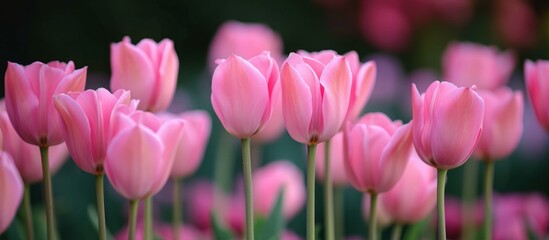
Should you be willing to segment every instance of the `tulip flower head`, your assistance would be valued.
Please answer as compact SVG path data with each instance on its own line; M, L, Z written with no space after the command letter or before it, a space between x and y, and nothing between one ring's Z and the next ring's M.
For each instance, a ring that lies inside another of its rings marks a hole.
M22 180L14 163L10 155L6 152L0 151L0 234L4 232L8 227L12 221L18 208L22 198L23 194L23 184Z
M528 95L534 109L537 118L539 123L543 126L545 130L549 132L549 109L546 104L549 100L549 77L547 77L549 72L549 61L543 60L539 60L535 62L528 60L524 64L525 79Z

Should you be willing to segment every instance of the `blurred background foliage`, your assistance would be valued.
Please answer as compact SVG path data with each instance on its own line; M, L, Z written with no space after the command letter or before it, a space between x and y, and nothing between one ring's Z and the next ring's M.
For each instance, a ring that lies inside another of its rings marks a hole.
M160 1L138 0L97 0L93 1L53 0L19 0L1 4L0 14L0 75L4 76L7 60L27 65L34 61L73 60L77 67L88 66L87 86L91 88L108 87L110 72L110 43L119 42L125 36L130 36L135 43L144 38L151 38L157 41L167 37L173 40L180 60L178 91L172 109L178 111L189 109L205 109L210 112L214 123L211 139L202 165L197 173L184 183L190 183L201 178L212 178L218 146L225 132L213 113L210 103L210 73L207 62L209 44L218 27L227 20L264 23L280 34L283 40L285 53L303 49L309 51L332 49L342 53L352 50L357 51L362 59L378 59L379 74L373 96L365 111L382 111L395 118L410 120L409 81L417 69L428 70L427 78L434 80L440 77L441 56L448 43L455 41L471 41L513 50L517 57L515 71L509 85L516 89L523 89L523 64L525 59L549 59L549 2L542 0L516 0L527 6L534 20L526 25L534 30L534 40L525 44L514 44L503 37L496 22L499 13L516 21L512 14L497 12L503 1L493 0L471 0L471 9L460 23L453 23L437 18L412 26L404 47L389 49L372 44L361 32L360 19L361 4L372 0L315 0L311 1L295 0L262 1L252 0L230 1L196 0L172 0ZM539 192L547 196L549 192L547 173L549 169L547 135L535 120L527 100L525 114L525 132L521 144L512 156L496 163L495 192ZM88 206L95 206L94 178L78 168L69 160L53 178L58 227L62 239L95 239L95 230L88 216ZM305 149L284 134L280 139L265 147L262 153L262 163L284 158L292 161L304 170ZM361 195L349 187L346 191L346 234L365 235L365 228L361 212ZM107 186L106 199L108 229L112 232L120 231L126 220L125 203L111 188ZM461 193L462 167L449 173L447 194L457 196ZM226 158L234 158L233 179L237 178L241 169L238 143L235 139L228 148L233 151L225 154ZM305 228L305 209L289 223L288 227L303 236ZM33 206L37 209L41 208L41 185L32 187ZM322 189L317 184L317 221L322 222ZM13 238L21 228L15 223L1 239ZM396 82L398 86L387 92L383 87L385 82ZM168 207L158 211L166 221L169 216ZM169 199L169 195L156 197L157 202ZM526 38L519 30L515 37ZM408 11L421 11L412 5Z

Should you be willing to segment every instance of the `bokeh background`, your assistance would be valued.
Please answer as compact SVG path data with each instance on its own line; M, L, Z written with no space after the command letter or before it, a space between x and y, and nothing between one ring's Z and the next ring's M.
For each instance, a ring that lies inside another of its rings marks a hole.
M185 182L185 187L200 179L212 179L219 147L224 131L212 110L210 103L210 73L207 56L211 40L219 26L229 20L267 24L282 37L285 54L298 50L317 51L331 48L342 54L355 49L363 60L377 60L379 73L373 95L364 112L381 111L394 118L411 120L410 83L415 81L420 87L440 77L442 53L449 43L456 41L468 41L497 46L501 50L511 49L516 55L516 66L508 85L515 89L524 89L523 66L525 59L549 59L549 2L542 0L315 0L240 1L178 0L159 1L137 0L107 0L85 1L61 0L21 0L2 3L0 9L0 75L4 75L8 60L26 65L34 61L73 60L78 68L88 66L87 88L107 87L110 76L110 43L119 42L125 36L130 36L134 43L144 38L151 38L157 41L167 37L173 40L180 60L178 91L171 110L178 112L190 109L204 109L212 113L213 131L203 163L197 173ZM540 193L547 197L549 193L548 137L536 121L528 100L525 100L524 134L518 149L507 159L497 162L494 189L500 193ZM88 207L95 205L94 178L78 169L70 160L53 178L58 227L62 239L95 239L95 230L88 215ZM289 159L304 170L305 150L285 133L276 141L266 146L260 155L263 163L279 159ZM365 235L366 229L361 212L361 195L350 188L345 191L346 235ZM126 223L125 202L108 185L106 194L107 224L110 232L117 233ZM449 173L447 193L454 196L460 196L463 167ZM238 143L236 139L227 146L229 158L235 158L231 179L237 179L241 168ZM297 217L288 223L288 227L303 236L305 228L305 209ZM41 208L41 184L32 187L33 206L38 212ZM169 208L163 208L161 202L169 197L169 191L158 197L160 218L169 220ZM320 183L317 187L317 222L322 220L322 191ZM14 224L0 239L15 239L21 227ZM233 182L225 183L229 188L234 188Z

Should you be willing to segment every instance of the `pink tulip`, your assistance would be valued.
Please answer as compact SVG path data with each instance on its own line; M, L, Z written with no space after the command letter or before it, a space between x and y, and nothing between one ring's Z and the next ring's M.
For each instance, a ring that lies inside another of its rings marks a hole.
M76 70L72 61L67 64L59 62L51 62L47 64L39 62L35 62L27 66L23 66L16 63L8 62L8 66L5 77L5 99L6 109L14 128L24 141L31 144L41 146L51 146L59 144L63 142L61 118L57 113L53 105L53 96L62 93L83 91L86 79L87 67Z
M228 200L226 196L209 181L202 180L194 183L188 192L187 197L188 202L186 211L187 211L193 224L201 230L209 230L211 222L210 216L212 210L215 210L218 217L225 215L225 208L215 204L226 204ZM214 202L218 200L218 203Z
M476 149L474 155L480 159L490 161L498 160L507 157L517 147L521 137L523 128L523 111L524 107L522 93L518 91L514 92L510 89L506 87L501 88L493 91L479 91L479 94L483 99L485 103L485 112L484 116L483 129Z
M296 141L305 144L316 144L330 139L338 132L342 125L348 109L352 83L352 74L350 66L345 57L338 56L333 58L326 64L312 58L299 55L292 52L283 65L281 71L282 102L284 118L287 130L292 138Z
M121 90L111 93L105 89L101 88L97 90L87 90L81 93L67 94L61 94L54 97L55 106L62 118L63 122L64 137L72 157L77 166L84 171L91 174L103 174L103 165L109 141L111 129L116 111L124 106L131 108L134 112L137 105L137 101L130 101L130 91Z
M399 51L406 47L411 37L413 29L410 21L401 7L389 1L362 1L359 12L359 29L363 36L373 45L382 50L395 51Z
M213 108L218 117L226 130L234 136L242 139L251 137L258 132L266 125L270 118L277 94L280 94L278 85L279 71L276 63L269 53L264 53L247 60L235 55L231 56L225 60L221 60L212 77L212 89L211 100Z
M126 36L121 42L111 44L111 67L112 73L110 86L112 91L121 89L130 90L132 97L140 100L139 109L143 110L156 112L164 110L168 108L173 98L177 84L179 65L178 57L175 51L173 42L169 39L165 39L158 43L150 39L143 39L136 45L132 45L130 38Z
M450 169L455 168L461 165L469 158L476 146L479 140L484 116L484 102L480 96L476 93L474 88L470 88L456 87L453 83L435 81L429 87L426 92L420 95L414 83L412 89L413 116L412 127L413 143L418 154L424 162L438 169Z
M254 171L253 176L253 189L254 209L255 213L265 216L269 216L276 202L279 191L283 191L283 200L282 211L283 215L286 219L290 219L298 213L304 205L306 193L303 176L300 170L291 162L284 160L280 160L271 163Z
M121 113L117 114L111 127L113 134L112 139L108 145L104 165L106 174L116 191L123 195L126 199L135 200L151 196L157 193L165 184L170 174L179 141L182 139L182 134L184 123L179 120L171 120L163 122L155 115L148 112L137 111L128 115Z
M343 133L339 132L331 139L330 148L330 168L332 180L333 184L340 187L343 187L348 184L348 181L345 168L344 157L344 152ZM317 145L316 164L316 175L318 180L324 181L325 167L325 143L321 143Z
M235 21L228 21L219 27L211 43L208 55L208 64L213 71L215 67L215 61L218 59L224 59L229 57L234 54L240 56L245 59L249 59L260 54L264 51L269 51L276 61L282 59L283 51L282 41L281 37L267 26L262 24L247 23L243 23Z
M546 131L549 131L549 108L547 108L546 104L549 100L549 78L547 77L549 72L549 61L541 60L534 62L527 60L524 65L525 79L527 89L530 100L535 111L536 116L540 124L544 127Z
M4 232L9 226L13 219L21 201L23 194L23 184L22 180L12 159L8 153L0 151L0 234Z
M515 57L510 51L500 52L495 48L474 43L451 43L444 52L443 57L443 75L445 80L453 83L461 87L468 87L475 85L480 89L492 90L504 86L509 79L515 65Z
M378 204L376 208L376 220L379 226L384 227L389 226L392 222L393 224L393 220L391 217L388 213L387 210L383 204ZM362 213L364 218L368 221L370 213L370 209L371 205L370 202L372 197L368 194L364 194L362 200ZM379 195L382 196L383 194Z
M391 122L387 116L381 113L375 113L373 114L367 114L359 120L357 124L346 126L344 138L346 155L345 162L346 173L351 185L361 192L382 193L391 189L401 177L409 159L412 151L411 124L402 125L400 121Z
M448 239L460 239L461 232L462 226L462 203L456 198L449 197L445 199L445 207L444 205L445 213L445 219L447 235Z
M191 111L180 114L179 119L183 120L185 123L183 130L182 140L177 148L175 157L171 172L171 177L177 178L189 176L194 173L202 161L206 149L210 134L211 128L211 120L209 115L206 111L199 110L195 111Z
M0 131L3 137L3 144L0 144L2 150L9 154L12 158L22 178L25 183L35 183L41 181L43 177L41 160L39 148L26 142L17 134L10 121L6 111L3 99L0 103ZM51 146L48 152L49 160L49 169L51 174L54 174L68 158L68 151L67 146L63 143L53 146Z
M413 152L401 178L392 189L387 192L380 194L380 198L379 202L393 221L402 224L410 224L415 223L424 218L432 212L436 203L436 171L431 167L422 162L414 151Z
M500 1L494 2L494 21L497 29L502 40L509 45L514 47L523 48L535 47L538 40L538 26L536 12L531 3L527 1L517 0L504 0Z

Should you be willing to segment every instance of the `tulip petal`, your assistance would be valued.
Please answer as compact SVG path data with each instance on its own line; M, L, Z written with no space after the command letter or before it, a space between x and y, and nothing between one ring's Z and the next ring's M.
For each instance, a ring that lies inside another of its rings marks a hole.
M158 95L156 103L151 107L154 109L164 109L168 108L174 96L177 84L179 69L179 60L174 48L173 42L168 39L163 39L159 44L159 48L162 48L159 70L158 74L161 81L156 81L158 92L154 95Z
M353 120L357 118L366 104L371 94L375 84L377 71L375 62L369 61L361 66L355 79L353 79L352 87L349 105L349 109L347 113L346 120Z
M412 144L411 125L410 123L400 126L391 138L390 142L388 144L384 149L381 158L381 162L379 166L379 174L383 176L377 190L379 192L385 192L391 189L401 177L408 163L413 148Z
M16 212L20 205L23 194L23 183L21 178L16 168L10 155L4 152L0 152L0 196L2 196L0 199L0 209L1 213L0 222L0 233L4 232L8 228L14 217Z
M162 154L162 158L157 160L158 168L161 172L157 175L156 180L152 188L151 195L153 195L160 191L165 184L169 176L172 169L177 148L181 144L183 133L184 125L184 121L178 119L174 120L171 120L163 124L160 128L157 133L159 137L162 141L164 146L164 149Z
M296 70L287 62L282 65L281 74L282 104L284 121L286 124L287 130L293 139L301 143L306 144L310 143L309 129L313 112L313 108L311 90Z

